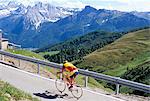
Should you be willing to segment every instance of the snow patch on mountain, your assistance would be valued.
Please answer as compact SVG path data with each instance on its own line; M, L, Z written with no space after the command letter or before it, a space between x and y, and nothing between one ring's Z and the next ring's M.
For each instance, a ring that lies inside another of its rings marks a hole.
M2 10L0 10L0 18L9 16L10 15L10 11L6 9Z
M34 26L36 27L34 28L39 28L37 27L41 25L40 24L47 21L51 22L55 22L61 19L73 14L77 12L79 10L76 8L70 8L56 7L50 4L46 4L41 2L39 2L36 4L32 6L27 6L27 7L24 5L20 3L16 2L10 2L6 5L7 4L3 5L0 5L0 18L1 18L13 15L19 15L24 16L24 17L26 21L27 22Z

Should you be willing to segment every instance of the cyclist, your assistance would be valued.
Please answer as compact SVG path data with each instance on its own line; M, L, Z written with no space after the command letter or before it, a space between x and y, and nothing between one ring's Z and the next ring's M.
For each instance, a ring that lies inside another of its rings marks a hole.
M76 82L74 80L79 73L78 70L78 68L71 63L66 60L65 60L63 64L62 73L64 73L65 74L67 78L66 78L70 85L69 89L71 89L73 87L73 83Z

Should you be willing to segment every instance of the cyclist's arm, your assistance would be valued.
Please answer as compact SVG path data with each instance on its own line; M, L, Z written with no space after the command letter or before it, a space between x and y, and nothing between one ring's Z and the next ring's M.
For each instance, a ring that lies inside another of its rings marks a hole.
M63 73L65 71L65 67L64 65L61 71Z
M57 72L57 74L62 73L65 71L65 67L63 66L60 72Z

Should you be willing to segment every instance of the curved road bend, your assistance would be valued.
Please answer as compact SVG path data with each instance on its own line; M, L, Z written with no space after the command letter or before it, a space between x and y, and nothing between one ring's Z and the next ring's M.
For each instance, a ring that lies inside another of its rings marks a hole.
M10 66L5 65L0 63L0 79L7 82L16 87L37 97L43 101L76 101L75 97L74 99L70 92L66 91L66 92L62 94L57 91L55 87L54 80L53 80L39 76L40 75L33 74L17 69ZM117 98L110 96L112 95L107 95L98 93L84 89L84 91L83 96L77 101L124 101L124 100Z

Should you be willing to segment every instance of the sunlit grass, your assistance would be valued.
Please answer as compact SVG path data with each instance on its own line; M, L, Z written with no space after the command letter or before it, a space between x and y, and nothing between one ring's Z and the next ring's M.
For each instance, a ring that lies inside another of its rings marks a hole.
M0 101L9 101L14 100L12 101L16 100L15 101L21 100L36 101L40 101L36 98L34 98L30 95L14 87L9 84L2 81L0 81Z
M38 53L39 55L43 56L46 55L50 55L48 56L54 55L59 53L59 51L51 51L49 52L42 52Z
M9 49L6 51L16 54L21 54L19 55L29 56L30 57L39 59L44 60L44 58L40 55L31 51L27 50L17 49Z
M149 31L150 29L147 29L138 31L130 33L129 33L125 35L121 38L110 44L84 57L83 62L80 63L76 66L83 68L87 68L94 71L104 73L110 75L116 76L120 76L126 72L129 69L135 68L138 65L150 59L150 35Z

